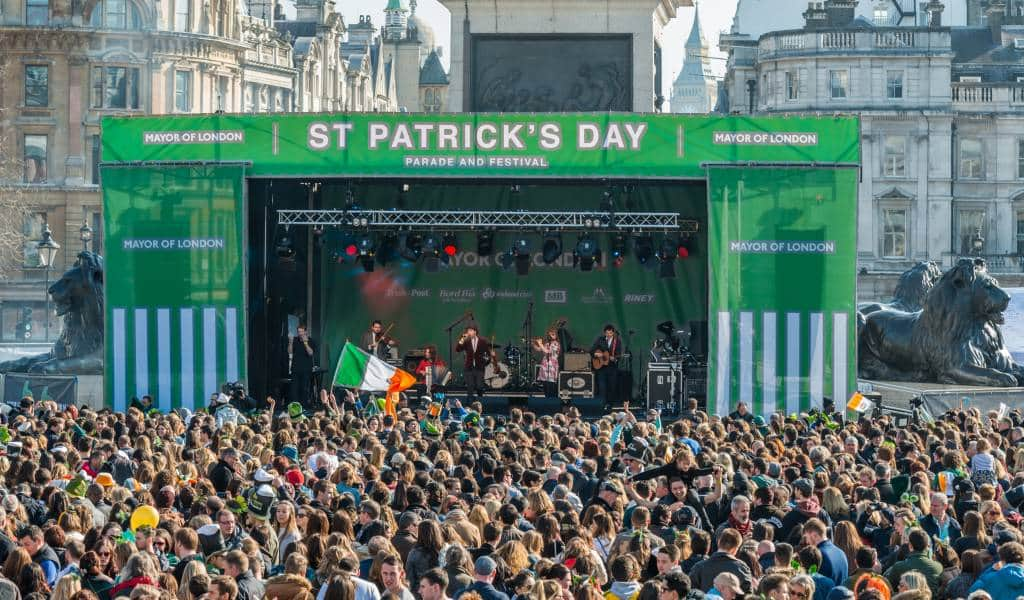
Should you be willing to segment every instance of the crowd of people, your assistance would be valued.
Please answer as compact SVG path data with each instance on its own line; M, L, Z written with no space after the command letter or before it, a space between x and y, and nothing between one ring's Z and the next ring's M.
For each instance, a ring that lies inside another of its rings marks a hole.
M1014 599L1024 595L1024 536L1019 508L1024 501L1024 417L1018 409L985 415L971 408L902 424L890 416L822 414L755 416L742 403L730 416L708 416L692 398L673 420L654 411L623 411L586 421L571 407L544 417L517 407L507 415L491 415L481 404L403 405L394 415L323 391L321 409L311 413L293 405L254 410L243 394L216 397L209 410L162 413L131 407L126 414L24 399L5 413L0 435L0 600L196 600L511 600L667 600L698 599L845 600Z

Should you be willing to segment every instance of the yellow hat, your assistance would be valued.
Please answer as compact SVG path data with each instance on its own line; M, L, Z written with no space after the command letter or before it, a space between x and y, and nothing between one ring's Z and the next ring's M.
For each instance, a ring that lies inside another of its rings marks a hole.
M98 473L95 479L95 482L104 487L112 487L115 483L111 474L106 472Z

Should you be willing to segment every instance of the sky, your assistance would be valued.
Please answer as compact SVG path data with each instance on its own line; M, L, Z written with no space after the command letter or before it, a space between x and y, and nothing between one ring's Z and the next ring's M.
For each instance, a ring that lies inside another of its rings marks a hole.
M718 38L721 31L729 31L738 0L698 0L698 8L704 33L710 45L711 66L716 76L721 77L725 70L725 54L718 50ZM672 83L681 68L684 56L684 45L692 24L695 8L680 8L677 16L666 28L664 34L664 71L663 90L670 91ZM450 12L436 0L417 0L417 13L433 27L438 41L444 48L444 64L448 66L448 41L450 37ZM384 22L383 9L388 0L336 0L336 8L344 17L346 24L358 22L359 15L369 14L378 26ZM652 11L655 3L651 1Z

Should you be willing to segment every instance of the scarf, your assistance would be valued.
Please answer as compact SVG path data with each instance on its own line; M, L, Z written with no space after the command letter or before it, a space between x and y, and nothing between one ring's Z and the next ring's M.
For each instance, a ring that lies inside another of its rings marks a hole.
M730 528L737 530L741 534L744 539L746 539L752 536L752 530L753 522L748 519L746 523L741 523L730 513L727 520Z
M796 503L796 509L808 517L817 517L821 509L820 503L816 496L812 495L811 497L801 500Z

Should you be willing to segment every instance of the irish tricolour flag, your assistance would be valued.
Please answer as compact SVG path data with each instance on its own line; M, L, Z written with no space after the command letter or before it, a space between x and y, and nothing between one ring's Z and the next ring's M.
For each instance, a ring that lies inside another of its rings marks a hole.
M394 414L397 403L397 394L412 386L415 382L414 376L404 370L396 368L361 349L348 341L343 349L335 370L332 386L342 386L366 391L387 392L385 412Z

